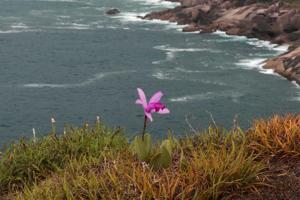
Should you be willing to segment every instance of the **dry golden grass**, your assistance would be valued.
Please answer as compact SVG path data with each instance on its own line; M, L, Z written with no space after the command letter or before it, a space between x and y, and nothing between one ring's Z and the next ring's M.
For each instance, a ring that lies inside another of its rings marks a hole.
M247 132L249 146L258 153L271 155L272 156L300 156L300 115L289 115L282 116L276 115L271 118L267 120L263 119L256 120L253 125L251 129Z
M88 159L70 162L70 165L61 172L55 175L41 184L37 184L33 187L29 187L19 194L17 199L21 200L28 199L58 199L149 199L212 199L229 198L232 191L239 190L255 190L260 183L257 178L263 171L264 165L256 161L254 155L250 154L246 151L246 143L245 138L242 132L234 132L230 133L211 128L209 132L205 133L201 136L196 136L193 140L183 139L174 154L172 166L166 169L156 170L151 169L148 164L139 161L136 157L129 149L125 148L117 152L106 152L104 158L95 162L95 159Z

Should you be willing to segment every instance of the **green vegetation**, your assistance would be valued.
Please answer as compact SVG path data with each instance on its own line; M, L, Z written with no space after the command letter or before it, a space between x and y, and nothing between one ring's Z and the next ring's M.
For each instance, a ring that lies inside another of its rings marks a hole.
M260 119L255 121L252 127L246 131L236 128L226 130L215 127L209 127L206 131L184 138L176 139L169 135L166 140L152 144L150 135L146 134L144 140L139 136L131 143L127 141L121 129L111 130L98 123L93 127L69 128L64 135L58 137L53 133L35 142L22 140L17 144L11 145L2 155L0 162L0 198L25 200L26 199L38 200L83 199L229 199L237 193L256 191L260 186L269 184L267 180L268 172L266 166L269 159L288 157L300 158L300 116L289 115L285 116L275 116L267 120Z
M284 0L282 1L291 5L293 5L300 6L300 0Z
M267 3L277 2L289 4L294 6L295 5L299 6L300 4L300 0L256 0L256 2ZM237 0L240 2L246 2L246 0Z

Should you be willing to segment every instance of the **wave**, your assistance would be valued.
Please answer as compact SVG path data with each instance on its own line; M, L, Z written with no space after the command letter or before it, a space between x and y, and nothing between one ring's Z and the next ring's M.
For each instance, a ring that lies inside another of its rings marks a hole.
M152 64L160 64L167 61L171 61L175 58L177 53L184 52L207 52L216 53L220 53L220 51L216 50L197 48L175 48L171 47L168 45L162 45L158 46L154 46L153 48L158 50L165 51L166 57L164 60L153 61Z
M197 70L190 70L183 68L178 67L174 69L180 72L189 73L206 73L209 71Z
M216 40L220 42L225 41L246 41L247 44L261 48L266 48L270 50L278 51L278 52L282 53L287 51L289 47L289 45L280 45L271 43L270 41L260 40L256 38L247 38L246 36L230 35L223 31L218 30L211 34L214 34L228 39L226 40Z
M294 97L290 100L295 101L300 101L300 91L297 92L297 97ZM295 82L297 81L291 81L294 86L298 89L300 89L300 85L297 83Z
M171 78L170 73L165 72L161 71L157 71L153 73L152 76L153 77L160 80L180 80L178 79L173 76Z
M176 97L169 99L169 101L174 102L183 102L196 101L200 101L213 99L218 98L222 98L226 97L231 99L234 102L238 102L240 97L241 97L245 94L234 91L216 91L214 92L208 92L199 94L189 95L178 97Z
M57 17L59 20L64 19L70 19L72 17L68 15L58 15Z
M139 13L137 12L122 12L119 14L115 16L111 16L109 17L117 19L122 22L120 23L127 24L135 23L142 24L153 24L164 25L164 28L161 29L161 28L158 30L176 30L177 32L186 33L181 30L187 25L180 25L176 22L171 22L163 20L157 19L150 19L152 20L146 19L142 19L142 17L143 17L151 11L148 12ZM143 29L148 30L150 29L146 27Z
M30 27L29 26L25 24L20 22L21 23L14 23L11 25L10 25L9 29L5 30L0 30L0 34L6 34L15 33L32 32L39 32L43 31L41 29L37 29Z
M119 13L120 14L113 16L109 16L112 18L118 19L122 22L125 23L132 22L130 23L135 22L143 22L147 20L143 20L141 17L146 15L147 14L146 12L144 13L127 12L126 12L123 12Z
M149 5L147 6L151 5L158 6L162 6L166 8L172 8L180 5L180 3L178 2L174 2L162 0L133 0L136 2L140 2L140 4L145 5Z
M88 79L84 81L79 83L67 84L57 84L39 83L33 83L21 85L21 87L30 88L69 88L84 87L94 83L100 80L109 76L122 74L127 73L132 73L137 72L133 70L131 71L120 71L103 73L99 73Z
M290 45L280 45L274 44L269 41L260 40L255 38L250 38L252 39L248 39L247 42L249 44L257 47L271 49L269 50L274 50L280 52L286 52L288 50L289 46Z
M198 81L204 84L213 85L222 86L226 86L227 84L223 82L219 81L205 80L200 80Z
M220 36L224 38L226 38L229 40L216 40L219 41L244 41L248 39L246 36L230 35L229 36L226 32L218 30L212 33L212 34Z
M273 69L265 69L263 68L264 62L267 60L264 58L254 58L250 59L244 59L240 60L237 64L236 62L235 65L240 66L241 66L245 69L251 70L254 69L258 70L261 73L266 74L277 75L274 71Z
M163 70L156 70L156 71L152 73L152 77L153 77L160 80L173 81L183 81L196 82L202 84L209 85L226 86L227 84L223 82L219 81L209 80L205 80L196 78L192 78L183 76L184 77L180 76L184 70L181 71L182 68L181 67L179 71L177 67L175 70L161 71ZM195 73L205 73L208 71L196 71ZM192 70L187 73L192 73L194 72L191 72L195 70Z
M123 23L135 23L152 24L156 24L165 25L165 30L175 29L176 30L181 31L184 26L185 28L185 25L179 25L175 22L171 22L158 19L154 19L150 20L146 19L141 19L149 12L139 12L141 13L135 12L121 12L121 13L115 16L111 16L109 17L114 18L119 20Z
M300 85L295 81L291 81L291 82L295 87L300 89Z
M83 30L88 30L96 28L94 27L96 26L92 26L88 24L71 23L70 23L66 23L62 22L55 24L59 26L56 26L51 28L58 29L68 29Z
M8 34L17 33L32 32L41 32L44 30L38 29L12 29L10 30L0 30L0 34Z
M168 44L166 45L155 46L152 48L157 49L162 51L175 52L204 52L217 53L221 53L221 51L219 50L215 50L204 48L180 48L170 47Z
M169 47L169 45L161 45L159 46L155 46L154 49L163 50L161 51L177 52L192 52L207 51L207 49L193 48L177 48Z
M15 23L10 26L10 27L14 29L28 29L29 28L26 24L22 23Z

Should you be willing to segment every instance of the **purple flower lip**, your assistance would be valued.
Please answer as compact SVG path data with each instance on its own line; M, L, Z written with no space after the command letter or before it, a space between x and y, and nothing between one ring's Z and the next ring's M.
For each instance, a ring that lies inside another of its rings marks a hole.
M159 112L161 110L165 109L166 107L165 105L159 102L155 103L152 103L148 104L147 109L146 107L146 112L150 113L153 112Z

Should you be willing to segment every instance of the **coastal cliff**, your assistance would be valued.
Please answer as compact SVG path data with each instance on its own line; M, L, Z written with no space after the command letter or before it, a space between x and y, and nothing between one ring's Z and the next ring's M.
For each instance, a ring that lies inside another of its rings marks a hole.
M225 31L228 35L236 35L267 40L280 45L287 44L290 46L288 52L271 59L266 60L263 67L267 69L272 69L277 73L283 76L289 80L294 81L300 85L300 11L299 7L277 1L270 3L263 3L252 0L170 0L176 2L180 2L181 5L175 8L151 13L145 16L144 19L156 19L165 20L183 25L188 25L182 30L186 32L199 31L202 33L213 32L217 30Z

